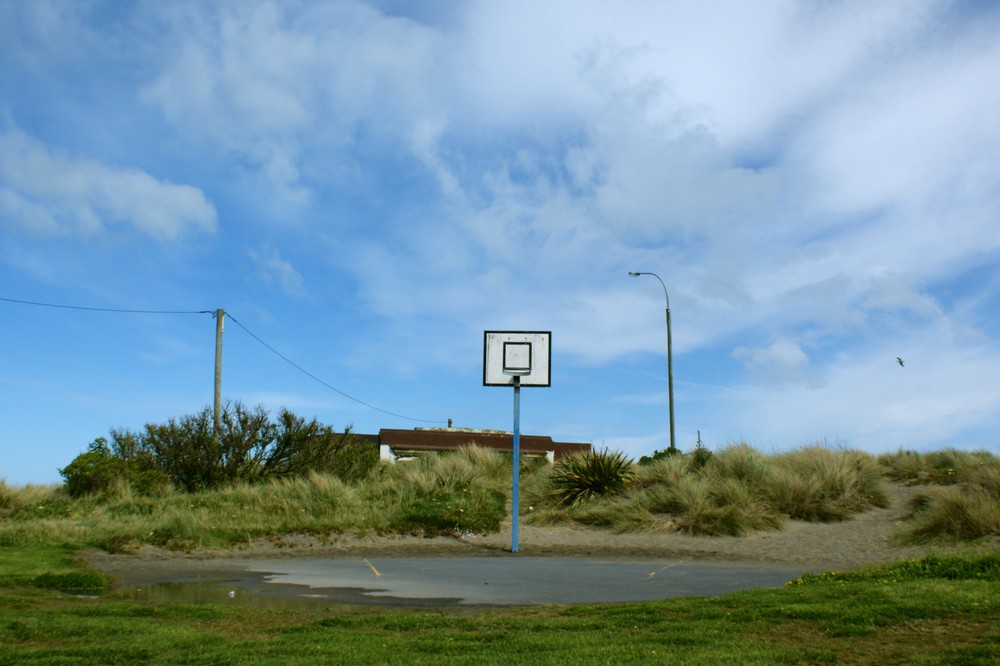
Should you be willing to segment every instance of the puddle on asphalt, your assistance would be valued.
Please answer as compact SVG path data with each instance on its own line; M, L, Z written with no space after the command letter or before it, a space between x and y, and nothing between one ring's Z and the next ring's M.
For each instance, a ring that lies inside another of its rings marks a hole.
M317 612L326 611L333 607L381 606L402 607L445 607L458 605L462 599L448 598L414 599L373 594L383 590L358 588L312 588L305 586L250 582L246 580L211 580L162 582L116 588L115 592L134 600L168 604L208 604Z
M286 610L324 610L329 600L295 596L291 597L277 597L265 595L230 584L226 581L206 581L202 582L177 582L155 583L118 590L119 593L126 595L137 601L144 601L168 604L206 604L259 607Z

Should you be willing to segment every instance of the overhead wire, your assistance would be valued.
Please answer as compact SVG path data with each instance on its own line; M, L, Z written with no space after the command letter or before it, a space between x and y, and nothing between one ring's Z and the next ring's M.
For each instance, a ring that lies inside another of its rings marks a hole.
M421 419L400 414L386 410L359 399L339 389L306 370L277 350L251 331L228 312L222 310L224 316L232 321L251 337L268 350L305 375L325 387L356 403L373 410L393 417L416 422L436 424L445 422L440 420ZM0 297L0 301L18 304L61 309L130 314L162 314L166 315L189 314L207 314L216 315L219 309L207 310L156 310L89 307L48 303Z
M180 310L160 310L126 309L108 308L88 307L47 303L15 299L0 297L0 301L21 304L52 308L91 311L117 313L140 314L209 314L214 313L214 310L200 310L196 311Z
M326 382L303 368L268 344L236 319L228 312L224 311L224 316L235 323L245 332L267 349L293 367L316 382L350 400L378 412L401 419L425 423L443 423L445 421L421 419L396 413L383 409L352 396Z

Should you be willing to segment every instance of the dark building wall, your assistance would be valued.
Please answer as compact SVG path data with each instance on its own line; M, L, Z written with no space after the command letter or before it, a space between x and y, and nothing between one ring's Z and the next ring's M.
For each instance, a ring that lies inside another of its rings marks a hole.
M388 446L397 451L438 451L455 450L464 446L475 445L503 452L513 452L513 437L511 433L450 429L424 429L414 430L392 429L381 429L379 435L379 443L383 446ZM551 437L543 436L521 435L519 439L520 449L523 454L542 455L552 451L556 460L570 453L589 450L592 446L587 443L566 443L554 442Z

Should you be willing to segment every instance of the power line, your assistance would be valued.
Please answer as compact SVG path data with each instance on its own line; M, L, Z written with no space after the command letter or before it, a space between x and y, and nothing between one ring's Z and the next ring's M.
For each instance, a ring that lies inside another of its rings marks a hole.
M0 301L35 306L62 309L117 313L138 314L213 314L214 310L185 311L175 310L159 310L125 309L88 307L46 303L6 298L0 297Z
M223 311L223 315L231 320L264 347L311 379L331 390L352 401L368 408L390 416L416 422L438 424L446 421L421 419L396 413L383 409L352 396L326 382L303 368L265 342L232 316L229 312ZM187 314L207 314L216 315L217 310L163 310L129 309L89 307L47 303L0 297L0 301L18 304L61 309L130 314L162 314L166 315Z
M298 370L318 383L352 401L371 409L394 417L417 422L426 423L444 423L444 421L422 419L411 417L388 411L363 401L348 394L335 387L309 372L297 364L268 344L248 329L231 315L228 311L223 314L236 324L259 343L280 358Z

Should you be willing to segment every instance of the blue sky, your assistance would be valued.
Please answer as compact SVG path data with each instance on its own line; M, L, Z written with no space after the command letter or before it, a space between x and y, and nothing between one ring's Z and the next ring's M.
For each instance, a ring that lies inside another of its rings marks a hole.
M552 331L552 386L523 390L522 431L644 455L668 444L664 292L652 277L629 278L628 271L656 272L668 285L672 318L677 444L682 449L743 441L772 452L819 442L868 450L1000 449L1000 232L1000 6L973 2L443 2L15 2L0 2L0 298L98 309L176 311L195 314L150 314L52 308L0 300L0 477L12 484L47 483L97 436L198 412L212 403L215 323L208 311L225 308L223 397L293 412L361 432L438 425L510 429L513 392L482 385L483 330ZM323 382L317 382L271 352L260 340Z

